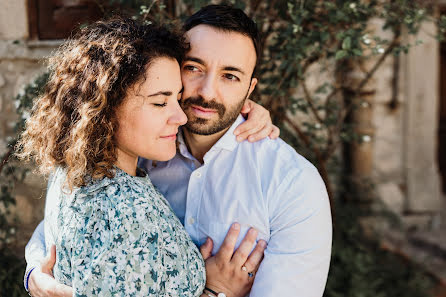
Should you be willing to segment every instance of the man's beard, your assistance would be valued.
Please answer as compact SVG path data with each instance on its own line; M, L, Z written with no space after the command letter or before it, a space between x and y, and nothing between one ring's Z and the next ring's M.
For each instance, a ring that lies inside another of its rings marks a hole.
M211 135L219 132L231 126L237 118L245 102L247 96L230 109L228 109L222 104L218 103L213 100L208 102L201 96L191 97L181 100L180 104L184 112L186 113L188 120L184 127L194 134L203 135ZM215 109L218 115L218 119L208 119L197 117L189 112L187 110L193 107L190 105L193 105L207 109Z

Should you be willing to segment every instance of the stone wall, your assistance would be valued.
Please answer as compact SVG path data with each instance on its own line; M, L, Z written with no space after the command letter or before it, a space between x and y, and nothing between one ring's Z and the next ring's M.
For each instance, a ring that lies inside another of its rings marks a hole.
M393 58L388 59L383 67L376 75L376 91L373 120L375 128L375 133L373 153L374 172L373 176L377 187L378 196L382 199L389 208L399 215L406 229L415 228L432 229L439 228L441 210L445 207L440 188L440 179L437 160L437 142L439 87L439 43L428 33L434 33L436 29L432 24L425 24L418 36L404 36L403 42L415 44L417 40L423 40L422 44L411 48L408 54L400 56L399 61L398 86L396 107L391 106L394 71L393 66Z

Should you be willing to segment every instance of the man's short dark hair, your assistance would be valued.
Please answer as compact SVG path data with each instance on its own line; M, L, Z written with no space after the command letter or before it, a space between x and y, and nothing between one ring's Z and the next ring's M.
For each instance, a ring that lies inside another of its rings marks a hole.
M253 74L256 72L257 66L261 56L261 38L257 26L254 21L241 10L228 5L209 5L202 8L186 20L183 26L184 31L186 32L199 25L207 25L228 32L237 32L250 37L254 45L256 53L256 65L254 69Z

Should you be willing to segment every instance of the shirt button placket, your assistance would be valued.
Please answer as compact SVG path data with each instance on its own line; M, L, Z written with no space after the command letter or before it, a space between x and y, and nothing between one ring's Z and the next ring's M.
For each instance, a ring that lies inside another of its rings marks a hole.
M199 167L199 168L192 172L191 176L190 176L187 200L185 217L185 221L184 221L186 229L194 241L198 240L199 236L198 231L198 213L200 208L200 204L202 203L201 199L203 188L203 166Z
M194 172L195 177L196 189L197 190L194 194L196 195L197 202L197 206L194 210L194 214L191 218L191 222L189 223L194 226L192 227L198 239L200 237L198 225L198 221L199 210L202 202L203 188L204 187L203 182L204 182L203 175L205 169L205 165L202 165L201 167Z

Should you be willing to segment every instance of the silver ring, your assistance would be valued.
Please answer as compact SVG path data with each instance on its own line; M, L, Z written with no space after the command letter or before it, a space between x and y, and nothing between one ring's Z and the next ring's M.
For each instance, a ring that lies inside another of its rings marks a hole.
M241 270L246 272L247 270L246 266L243 265L241 268Z

